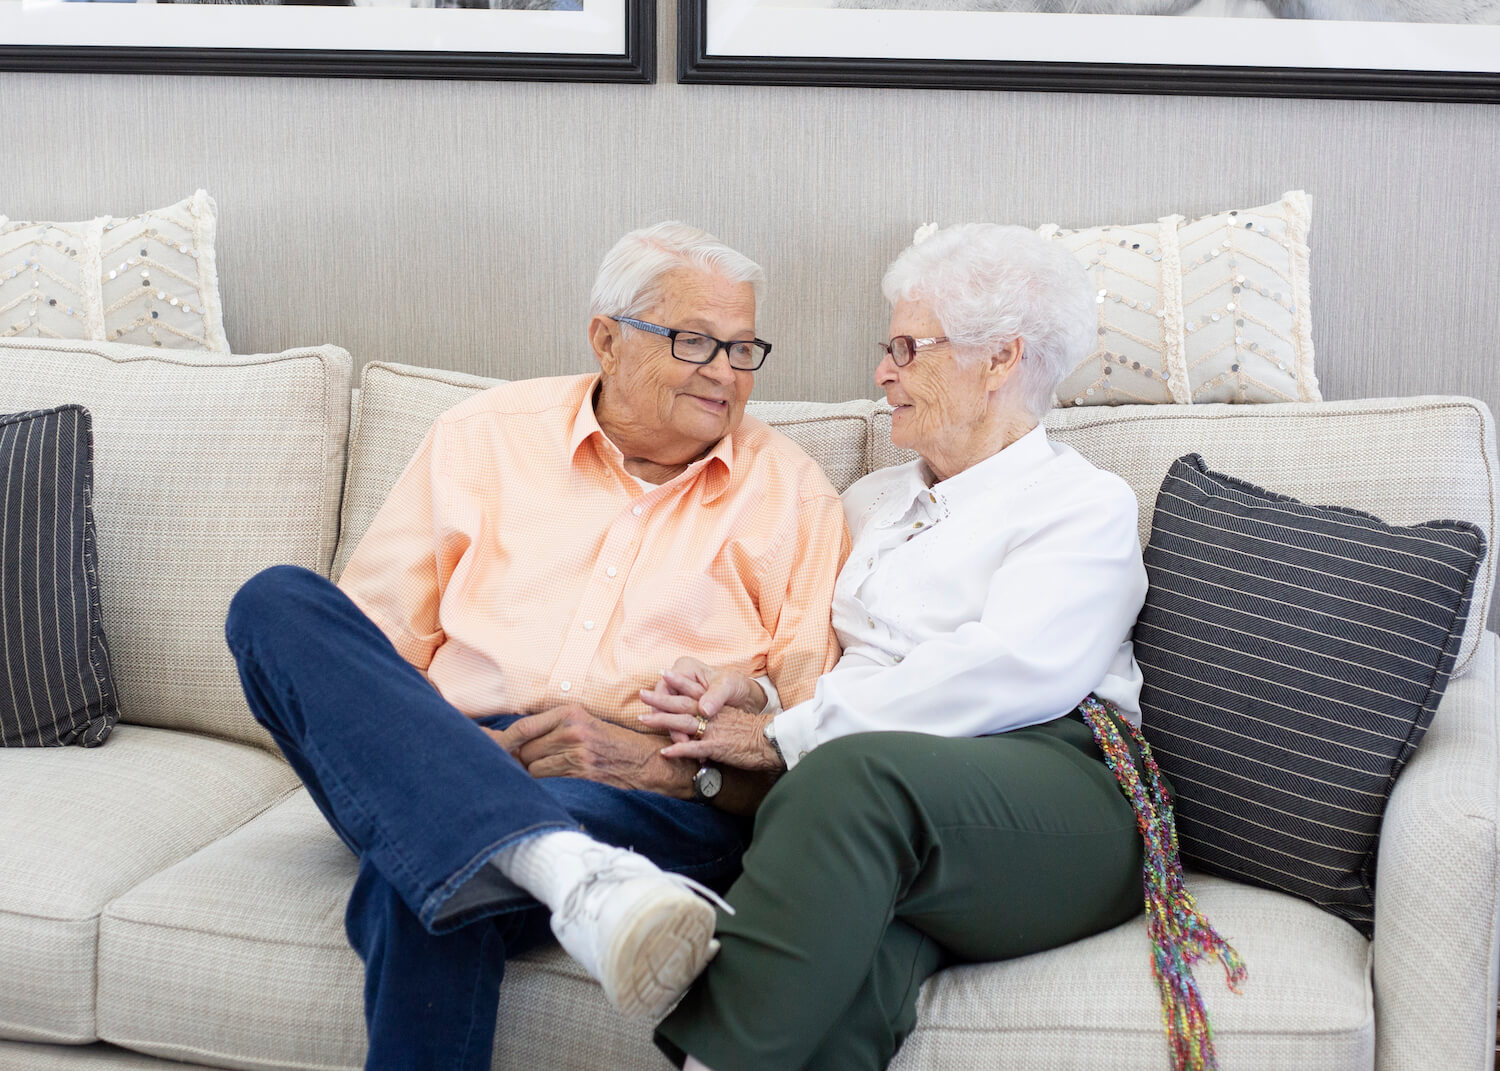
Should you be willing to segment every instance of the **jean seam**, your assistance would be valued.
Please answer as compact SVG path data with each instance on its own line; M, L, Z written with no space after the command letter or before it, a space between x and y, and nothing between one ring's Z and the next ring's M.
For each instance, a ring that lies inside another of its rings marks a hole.
M471 859L424 899L419 918L423 925L430 930L436 915L457 890L469 881L498 853L511 845L536 833L548 831L562 831L579 828L575 823L571 825L554 820L536 823L509 833L477 852Z

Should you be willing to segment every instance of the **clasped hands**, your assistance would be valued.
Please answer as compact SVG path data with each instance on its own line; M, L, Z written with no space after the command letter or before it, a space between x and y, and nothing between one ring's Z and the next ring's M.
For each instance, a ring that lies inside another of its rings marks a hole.
M522 764L533 777L571 777L687 798L692 797L692 774L705 759L748 770L781 770L781 763L762 732L768 716L746 712L763 708L766 696L759 684L737 671L711 667L696 659L683 657L650 688L641 690L641 699L652 709L639 717L644 731L637 731L602 720L578 703L563 704L517 720L503 730L483 730ZM662 733L673 742L661 748ZM706 729L698 735L700 716Z
M747 771L779 771L784 767L774 748L764 736L764 727L772 716L758 713L766 704L766 694L759 684L737 670L711 667L692 657L682 657L664 674L653 688L641 690L641 699L652 709L639 717L644 726L670 735L672 743L660 751L667 759L690 759L696 762L711 761Z

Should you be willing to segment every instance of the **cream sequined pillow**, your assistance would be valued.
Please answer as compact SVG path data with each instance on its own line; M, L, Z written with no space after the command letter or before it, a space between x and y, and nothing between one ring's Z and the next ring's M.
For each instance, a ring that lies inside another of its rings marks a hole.
M1291 191L1274 204L1213 214L1189 221L1180 216L1167 216L1154 223L1069 230L1048 223L1038 233L1064 244L1085 267L1097 288L1098 346L1057 388L1058 406L1160 403L1320 401L1310 332L1308 228L1311 214L1306 193Z
M211 196L201 190L176 205L124 218L102 217L80 222L33 222L12 220L0 213L0 336L86 339L171 348L230 351L223 326L214 250L216 208Z

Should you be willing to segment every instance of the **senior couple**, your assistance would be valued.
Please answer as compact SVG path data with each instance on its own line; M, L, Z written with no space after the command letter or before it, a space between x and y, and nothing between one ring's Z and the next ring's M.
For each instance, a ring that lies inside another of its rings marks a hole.
M920 459L865 476L840 497L801 449L743 411L770 345L754 332L762 270L708 233L667 222L626 235L605 257L593 290L588 335L598 374L510 383L476 395L438 418L335 585L306 570L278 566L251 578L232 602L226 631L250 704L360 864L345 929L364 965L369 1068L488 1069L505 959L554 935L624 1014L660 1019L656 1044L679 1066L714 1069L883 1068L914 1026L918 987L944 964L1024 955L1087 936L1142 913L1142 877L1177 865L1143 852L1140 829L1169 816L1129 799L1111 769L1135 767L1140 679L1128 637L1146 590L1131 489L1048 437L1040 422L1058 382L1090 346L1095 310L1086 275L1066 252L1017 227L970 225L946 229L900 254L883 281L893 314L874 377L893 407L891 440Z

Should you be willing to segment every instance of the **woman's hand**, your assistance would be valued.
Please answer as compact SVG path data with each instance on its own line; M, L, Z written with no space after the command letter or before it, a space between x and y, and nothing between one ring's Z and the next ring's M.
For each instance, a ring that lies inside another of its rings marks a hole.
M726 706L736 707L744 711L759 712L765 707L767 696L760 684L737 670L725 667L712 667L695 658L682 656L671 669L665 671L653 689L640 691L642 699L655 710L665 713L713 718ZM696 728L696 722L686 726L686 735L692 735Z
M778 755L764 736L764 727L771 717L756 712L763 708L767 699L761 686L737 670L711 667L694 658L682 658L650 689L641 690L641 699L652 709L639 717L644 726L669 735L673 742L660 753L667 759L711 760L744 770L780 771L783 767Z

